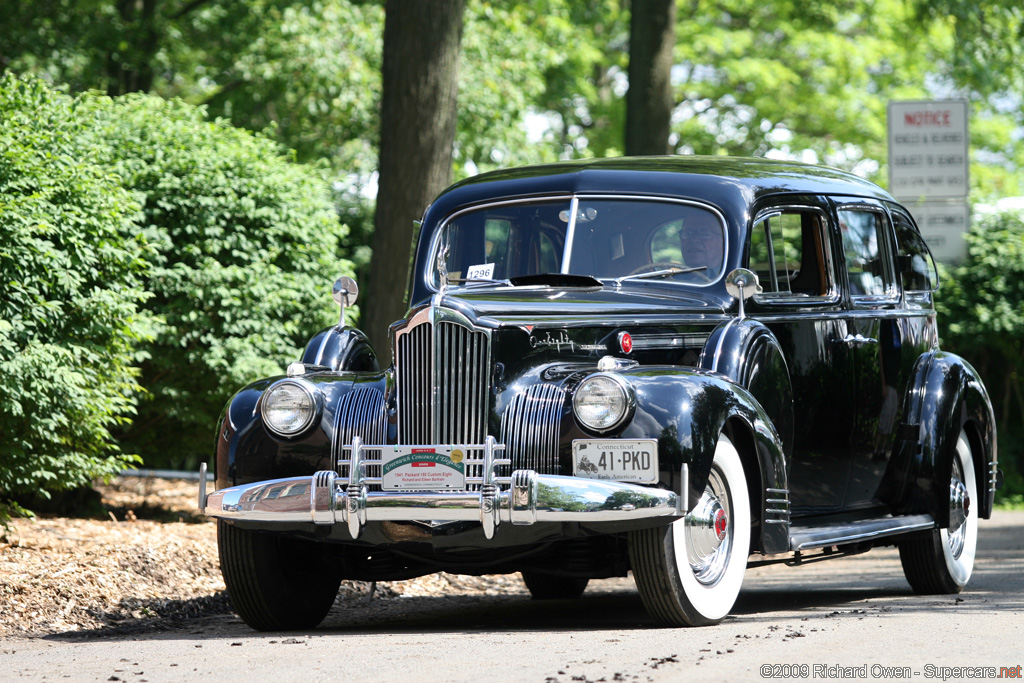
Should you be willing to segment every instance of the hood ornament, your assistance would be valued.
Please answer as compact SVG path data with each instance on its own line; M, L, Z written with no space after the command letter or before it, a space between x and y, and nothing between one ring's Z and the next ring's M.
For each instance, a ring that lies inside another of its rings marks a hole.
M439 250L436 263L440 286L439 289L439 294L443 294L449 285L449 277L446 263L450 248L446 242Z

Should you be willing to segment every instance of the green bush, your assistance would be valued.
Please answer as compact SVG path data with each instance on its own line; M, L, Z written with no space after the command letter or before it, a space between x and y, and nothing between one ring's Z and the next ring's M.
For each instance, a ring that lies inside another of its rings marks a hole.
M945 268L937 306L943 347L967 358L981 374L990 393L997 419L1000 465L1007 477L1007 484L999 495L1000 499L1020 498L1024 491L1024 462L1020 455L1024 447L1024 391L1021 387L1024 376L1024 211L985 212L977 216L967 238L969 257L955 268Z
M140 453L149 466L192 467L209 456L220 412L227 399L239 388L256 378L280 373L289 361L296 360L311 334L337 319L329 293L336 276L351 273L351 264L338 256L345 230L333 208L320 170L298 165L271 140L206 118L202 109L149 96L128 96L116 99L94 98L90 103L91 137L95 156L142 201L144 234L155 250L145 285L154 296L146 306L158 318L153 339L140 359L141 381L148 393L139 406L138 419L120 436L123 448Z
M137 387L132 363L139 340L138 304L145 298L139 279L144 270L143 243L133 235L138 206L116 177L87 158L80 141L83 130L82 101L51 89L38 80L23 80L7 74L0 76L0 523L6 523L12 512L23 512L12 499L20 496L72 488L116 472L135 461L112 445L110 429L132 415Z

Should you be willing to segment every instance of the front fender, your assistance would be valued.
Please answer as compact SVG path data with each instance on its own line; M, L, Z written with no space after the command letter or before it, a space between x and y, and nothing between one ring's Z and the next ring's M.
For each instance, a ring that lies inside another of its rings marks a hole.
M249 385L235 394L225 407L218 432L215 453L216 485L220 488L264 480L308 475L316 471L333 469L336 456L331 445L338 442L334 435L340 430L347 432L373 430L383 438L394 442L394 435L389 433L390 427L385 399L390 381L389 372L306 373L302 378L314 384L324 397L323 406L319 421L300 437L289 439L276 436L266 429L260 416L259 405L264 392L281 377L265 379ZM359 403L361 410L351 410L353 402Z
M334 371L364 371L375 372L380 370L377 357L366 335L360 330L346 326L334 326L322 329L308 342L301 359L305 365L327 367Z
M622 438L657 438L661 480L680 493L682 464L687 463L689 471L689 499L694 505L702 494L707 483L719 435L728 432L740 451L747 473L752 509L761 524L761 550L767 553L784 552L788 547L788 506L772 502L788 496L788 480L784 445L765 410L748 390L711 373L675 367L654 368L646 367L622 372L636 392L636 409L632 421L622 434Z
M997 440L994 413L987 391L978 374L968 362L953 354L936 351L922 356L916 364L912 383L906 401L906 431L908 438L900 444L899 455L906 465L910 487L906 500L907 512L929 512L936 520L939 527L949 526L948 488L957 439L961 430L965 431L970 442L978 486L977 499L978 515L983 518L991 517L997 476Z
M795 425L793 391L788 366L780 344L774 334L763 324L755 320L747 318L731 320L716 327L705 344L698 362L699 367L721 374L748 390L764 410L782 441L787 458L792 455Z

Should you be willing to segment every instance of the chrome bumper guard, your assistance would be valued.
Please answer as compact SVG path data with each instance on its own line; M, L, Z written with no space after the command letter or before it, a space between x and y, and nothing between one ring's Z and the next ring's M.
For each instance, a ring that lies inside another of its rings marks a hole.
M345 450L350 452L349 477L343 478L334 471L321 471L310 476L271 480L222 489L207 495L201 485L199 504L205 515L221 519L260 522L268 524L306 522L321 525L346 524L352 538L358 538L367 521L480 521L486 538L491 539L501 522L525 526L539 522L599 522L682 516L686 508L686 498L671 491L618 482L539 474L532 470L515 470L510 477L497 477L494 469L511 461L494 457L505 448L489 435L485 444L458 446L470 451L483 451L483 458L466 458L467 465L482 465L483 476L466 478L467 484L478 484L480 491L426 492L368 491L369 484L379 484L381 479L365 476L364 451L383 447L363 445L357 437ZM686 466L682 491L686 491Z

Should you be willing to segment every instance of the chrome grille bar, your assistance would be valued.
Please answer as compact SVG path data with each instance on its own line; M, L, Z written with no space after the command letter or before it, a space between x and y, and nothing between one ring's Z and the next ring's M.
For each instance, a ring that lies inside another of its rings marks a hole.
M405 329L396 332L396 385L398 400L398 443L404 444L482 443L486 437L489 402L489 340L486 332L474 329L467 323L451 320L458 315L446 309L430 308L416 314Z
M347 465L342 466L342 449L353 442L354 437L358 437L364 442L376 444L386 443L387 423L384 393L375 388L357 388L344 396L339 402L335 424L335 435L332 447L332 457L335 470L344 477L348 477Z
M501 440L507 447L513 462L513 469L531 469L543 474L559 474L558 446L559 428L567 393L559 386L548 384L538 384L515 396L502 415Z

